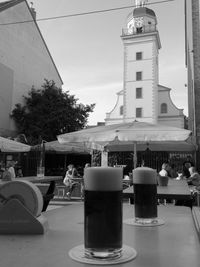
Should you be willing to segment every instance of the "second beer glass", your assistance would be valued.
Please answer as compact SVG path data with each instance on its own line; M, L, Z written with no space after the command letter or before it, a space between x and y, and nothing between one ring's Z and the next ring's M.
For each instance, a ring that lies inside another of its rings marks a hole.
M135 218L135 222L145 224L147 223L151 223L149 224L156 222L157 214L157 178L156 180L157 175L156 171L150 168L145 167L141 167L133 170L133 174L134 194Z
M123 174L121 168L103 167L92 167L85 169L84 177L85 195L84 206L84 235L85 255L90 258L109 259L114 259L121 256L122 248L122 178Z

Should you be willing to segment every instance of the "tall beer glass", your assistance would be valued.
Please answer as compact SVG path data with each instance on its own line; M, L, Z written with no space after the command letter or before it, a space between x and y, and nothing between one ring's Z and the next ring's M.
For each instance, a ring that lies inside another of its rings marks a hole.
M156 171L150 168L144 167L140 167L133 170L133 175L134 193L134 197L135 217L135 221L142 224L155 222L157 217L157 178L156 180L157 175Z
M123 174L121 168L103 167L93 167L85 169L84 177L85 195L84 206L84 235L85 255L90 258L109 259L120 257L122 249L122 184Z

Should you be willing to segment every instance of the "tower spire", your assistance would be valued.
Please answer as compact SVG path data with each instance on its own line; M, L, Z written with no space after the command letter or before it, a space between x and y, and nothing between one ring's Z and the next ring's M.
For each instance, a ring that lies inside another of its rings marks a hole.
M148 1L149 0L135 0L135 4L136 8L143 7L145 6Z

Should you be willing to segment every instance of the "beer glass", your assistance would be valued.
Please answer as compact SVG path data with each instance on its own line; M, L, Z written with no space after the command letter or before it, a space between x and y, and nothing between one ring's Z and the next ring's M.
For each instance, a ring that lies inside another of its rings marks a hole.
M140 167L133 170L133 175L134 193L134 197L135 217L135 221L138 223L146 224L147 223L153 223L157 222L157 175L156 171L150 168L144 167Z
M121 256L122 246L122 183L123 175L122 168L104 167L92 167L90 168L86 168L84 172L84 184L85 188L84 203L84 236L85 256L89 258L107 259L114 259Z

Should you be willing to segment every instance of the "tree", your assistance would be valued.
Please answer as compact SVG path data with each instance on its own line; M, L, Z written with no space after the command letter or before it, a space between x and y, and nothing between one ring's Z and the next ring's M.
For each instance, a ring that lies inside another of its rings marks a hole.
M12 111L11 116L14 120L16 124L19 134L22 133L26 136L29 144L34 145L40 143L42 139L48 141L55 140L57 135L69 132L80 130L86 126L89 115L93 110L96 104L87 105L79 104L77 103L78 99L76 99L74 95L70 95L68 91L64 93L61 88L56 87L55 82L46 80L40 89L35 89L33 86L27 97L23 95L24 101L24 105L18 103Z

